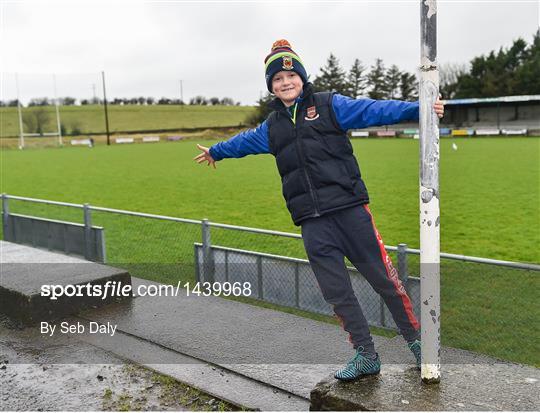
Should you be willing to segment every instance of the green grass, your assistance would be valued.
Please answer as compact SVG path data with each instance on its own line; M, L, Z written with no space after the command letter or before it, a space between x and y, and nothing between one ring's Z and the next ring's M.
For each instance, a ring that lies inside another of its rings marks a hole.
M148 106L130 105L108 105L109 121L110 132L121 131L158 130L168 129L201 128L224 126L237 126L245 123L246 117L254 111L253 107L239 106L153 105ZM101 134L105 132L105 119L103 105L89 105L85 106L60 106L61 123L65 125L67 132L70 133L76 123L83 133L90 133ZM17 108L0 107L1 123L1 137L17 137L19 133L19 124ZM56 132L56 118L54 106L50 106L45 108L50 114L50 120L46 132ZM31 108L23 108L23 113L29 113L36 110L36 106Z
M88 202L94 205L196 219L206 218L218 222L296 232L282 199L280 182L273 158L269 154L219 162L217 171L191 161L197 153L195 141L144 145L14 151L2 151L1 191L11 194L78 203ZM540 138L479 139L441 140L441 251L516 261L539 262L540 226ZM539 273L443 260L441 270L442 344L468 349L519 362L540 366L536 325L540 312L537 297ZM416 249L418 245L418 142L411 140L370 140L353 140L353 145L371 196L371 208L379 230L388 246L403 242ZM132 268L132 273L164 282L174 282L178 279L193 280L193 242L200 242L200 228L195 225L176 223L94 212L92 223L106 227L108 262L125 263ZM212 239L213 244L306 258L301 241L213 228ZM11 211L82 222L82 212L63 207L30 205L19 201L10 201ZM411 272L418 275L417 258L410 257ZM458 151L451 150L452 142L457 142ZM200 141L208 147L212 141Z
M280 183L274 160L269 154L219 162L216 170L195 163L191 160L198 152L193 141L185 142L106 147L13 151L2 151L2 191L12 194L79 203L88 202L95 205L181 217L200 219L205 217L218 222L296 232L282 198ZM456 140L459 149L453 152L450 139L441 141L441 251L517 261L540 262L540 217L539 213L540 199L539 171L540 159L540 139L534 138ZM371 206L378 228L387 244L407 243L411 247L418 248L418 146L415 140L363 140L354 142L355 151L371 196ZM209 147L213 141L200 141Z

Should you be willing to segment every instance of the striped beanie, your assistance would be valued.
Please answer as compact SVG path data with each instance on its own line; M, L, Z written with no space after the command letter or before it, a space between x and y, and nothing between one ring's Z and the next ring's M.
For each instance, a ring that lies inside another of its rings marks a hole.
M299 57L292 49L290 44L287 40L281 39L273 43L270 54L265 59L265 77L268 90L272 93L272 80L274 75L279 72L285 70L292 71L298 74L305 85L307 82L307 73Z

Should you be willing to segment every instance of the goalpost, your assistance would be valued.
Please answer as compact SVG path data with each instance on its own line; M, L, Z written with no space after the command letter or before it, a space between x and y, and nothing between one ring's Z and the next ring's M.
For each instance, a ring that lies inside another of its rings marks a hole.
M420 107L420 181L419 189L420 219L420 240L421 333L422 349L421 378L424 383L440 383L440 227L439 186L439 118L434 112L433 106L439 95L439 78L437 66L437 33L436 29L437 7L436 0L420 0L421 22Z
M24 133L24 125L22 113L22 107L20 99L20 95L18 75L16 72L15 76L17 95L17 104L19 124L19 149L24 149L25 145L25 137L39 137L41 136L58 137L58 146L63 146L63 141L62 137L60 116L59 109L59 101L57 96L56 83L56 75L53 74L54 104L55 106L56 122L57 132L32 133Z

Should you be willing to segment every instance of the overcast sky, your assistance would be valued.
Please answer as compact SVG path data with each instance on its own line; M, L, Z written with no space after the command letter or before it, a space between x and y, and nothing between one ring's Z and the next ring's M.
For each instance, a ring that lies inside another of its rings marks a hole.
M20 96L24 102L30 97L53 96L52 72L56 74L58 95L91 98L95 84L97 95L102 96L100 71L105 70L108 98L143 96L179 98L182 78L185 101L198 94L206 96L230 97L245 104L253 104L265 89L263 61L274 40L286 37L303 60L309 74L314 78L331 51L339 58L342 66L348 69L356 57L369 67L379 56L387 65L396 64L402 69L415 72L420 60L419 33L419 1L263 1L148 1L144 2L98 1L11 1L1 0L1 34L2 100L16 98L14 73L18 71ZM540 23L539 1L446 1L438 0L438 62L467 63L471 58L502 46L507 47L519 36L530 42Z

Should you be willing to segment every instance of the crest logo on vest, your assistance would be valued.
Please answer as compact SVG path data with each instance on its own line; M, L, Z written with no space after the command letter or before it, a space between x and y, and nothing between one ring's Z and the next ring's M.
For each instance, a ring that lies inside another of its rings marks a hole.
M309 121L317 119L319 116L319 115L316 110L316 106L312 106L307 108L307 115L304 119Z

